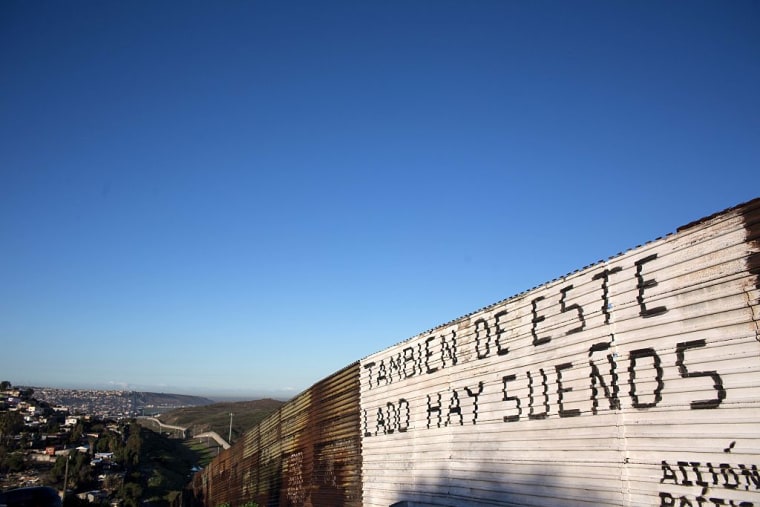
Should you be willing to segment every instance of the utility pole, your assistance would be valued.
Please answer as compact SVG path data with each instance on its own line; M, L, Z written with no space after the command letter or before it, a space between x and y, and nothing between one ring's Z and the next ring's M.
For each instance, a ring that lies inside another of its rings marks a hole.
M232 423L233 413L230 413L230 422L229 431L228 442L231 446L232 430Z

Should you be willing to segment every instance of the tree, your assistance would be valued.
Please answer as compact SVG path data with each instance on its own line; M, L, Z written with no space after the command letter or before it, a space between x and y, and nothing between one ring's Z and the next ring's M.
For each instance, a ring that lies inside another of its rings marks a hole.
M136 423L131 423L129 427L129 435L127 439L124 451L125 463L127 465L133 465L135 466L139 464L142 445L142 439L140 430L140 426Z
M127 482L122 487L119 495L124 502L125 507L139 507L141 504L141 497L144 489L138 483L132 482Z
M62 484L64 480L64 476L65 472L66 462L70 457L67 455L59 455L53 467L49 473L53 483Z
M94 483L94 479L92 469L89 464L91 459L84 453L77 452L73 460L73 470L70 470L70 480L73 480L72 484L77 488L81 489L92 486Z
M5 380L0 382L0 390L5 391L11 389L12 385L10 381Z
M68 455L63 455L58 457L50 473L52 480L59 484L65 483L66 465L68 460L68 481L67 488L74 490L81 488L91 486L94 482L92 470L89 464L90 462L89 457L83 453L78 452L74 452Z
M0 472L5 473L14 472L18 472L24 469L25 465L23 453L19 452L13 452L9 453L2 453L2 457L0 457Z
M0 413L0 437L5 437L19 433L24 427L24 423L23 416L17 412L8 411Z
M74 427L70 433L68 439L69 443L78 443L84 433L85 427L84 429L84 425L80 420Z

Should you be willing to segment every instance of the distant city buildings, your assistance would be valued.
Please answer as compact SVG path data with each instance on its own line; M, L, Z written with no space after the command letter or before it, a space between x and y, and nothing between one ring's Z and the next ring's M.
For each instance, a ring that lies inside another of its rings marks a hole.
M79 414L107 418L133 417L139 415L145 407L138 406L135 393L130 391L81 390L43 387L34 389L35 396L38 400L46 402L57 409L64 410L70 414L75 415ZM71 417L66 419L66 425L77 424Z
M133 391L99 390L88 390L42 387L34 387L34 397L47 403L54 408L65 411L70 415L87 415L91 417L112 418L126 418L144 415L152 415L181 407L205 405L213 402L201 397L182 395Z

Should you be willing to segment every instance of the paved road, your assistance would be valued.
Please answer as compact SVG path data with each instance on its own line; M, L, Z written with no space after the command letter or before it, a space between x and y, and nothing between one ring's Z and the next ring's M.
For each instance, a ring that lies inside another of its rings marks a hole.
M138 416L138 419L151 421L159 425L160 431L164 431L166 429L174 431L181 431L183 438L187 438L187 428L173 425L164 424L160 420L153 417L143 416Z
M225 441L218 433L211 431L213 432L207 432L199 434L194 436L194 438L204 438L208 437L212 438L220 445L221 445L223 449L228 449L231 445Z
M138 416L138 419L147 420L151 421L159 425L160 430L163 431L166 429L174 431L182 431L183 438L187 438L187 428L163 423L157 418L145 416ZM194 436L193 438L212 438L224 449L228 449L231 445L216 432L211 431L209 432L205 432Z

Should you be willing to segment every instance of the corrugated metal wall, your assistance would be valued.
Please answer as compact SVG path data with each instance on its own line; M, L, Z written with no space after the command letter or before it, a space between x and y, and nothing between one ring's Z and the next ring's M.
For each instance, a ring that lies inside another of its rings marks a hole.
M226 504L236 507L255 502L260 506L315 506L358 507L362 505L361 486L361 453L359 427L359 372L357 362L315 385L286 404L256 427L246 433L243 439L221 454L202 472L195 474L188 497L191 504L214 506Z
M192 491L198 503L209 506L246 504L294 506L527 506L760 506L760 199L682 227L678 232L475 312L368 357L322 381L292 400L194 477Z
M566 506L571 505L691 506L712 505L760 506L760 344L758 340L758 206L757 200L686 227L669 236L551 282L413 338L361 360L361 388L364 506L386 507L398 502L455 506L504 505Z

